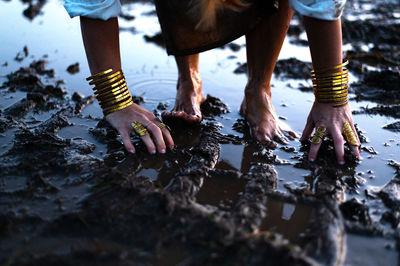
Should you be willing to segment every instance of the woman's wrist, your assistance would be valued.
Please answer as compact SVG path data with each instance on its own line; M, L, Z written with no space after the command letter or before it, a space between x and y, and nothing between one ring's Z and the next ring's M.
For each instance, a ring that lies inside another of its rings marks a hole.
M345 106L348 102L348 70L344 68L348 63L348 60L342 64L318 70L312 70L312 77L313 87L315 98L315 102L322 103L330 103L334 107L340 107Z
M117 69L114 73L112 69L107 69L107 70L97 73L87 78L90 85L94 85L93 89L96 97L103 111L104 117L111 113L121 110L133 104L132 98L126 83L124 75L122 71Z

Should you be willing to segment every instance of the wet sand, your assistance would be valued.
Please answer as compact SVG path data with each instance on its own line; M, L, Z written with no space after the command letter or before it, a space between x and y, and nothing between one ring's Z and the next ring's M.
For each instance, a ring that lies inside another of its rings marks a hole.
M200 65L204 92L220 100L209 97L202 111L207 114L201 125L185 128L171 124L177 147L165 155L149 156L137 137L132 136L139 153L135 156L125 153L118 134L102 120L101 111L85 79L89 74L80 35L78 19L70 19L59 1L25 2L13 0L0 2L1 37L0 78L0 193L0 263L7 265L82 264L111 265L217 265L312 265L316 263L354 265L398 265L400 208L400 166L399 91L400 34L399 29L400 9L397 1L348 1L343 24L346 57L350 60L351 82L351 103L356 123L362 137L362 161L358 162L347 153L345 167L337 166L331 140L325 141L319 158L314 164L306 161L309 143L301 143L297 140L271 151L251 139L247 125L238 112L246 80L243 65L245 60L244 38L236 40L235 44L200 54ZM167 56L157 37L159 28L153 5L144 0L124 4L120 25L122 63L130 90L140 104L157 115L173 106L177 74L174 59ZM279 116L300 134L313 100L309 76L310 59L303 27L295 16L283 48L272 82L273 103Z

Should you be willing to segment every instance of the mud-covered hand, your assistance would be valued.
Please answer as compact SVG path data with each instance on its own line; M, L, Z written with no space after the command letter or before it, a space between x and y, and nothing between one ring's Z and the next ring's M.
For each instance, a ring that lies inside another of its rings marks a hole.
M134 153L135 151L134 145L132 144L130 134L135 131L132 126L132 122L137 122L144 126L148 133L140 137L146 146L149 154L155 154L157 150L160 153L166 153L166 147L172 148L174 147L174 143L170 133L167 127L159 126L162 122L153 114L136 104L133 104L123 109L109 114L104 118L120 133L125 149L129 152Z
M310 149L309 154L309 160L313 162L316 158L324 136L329 135L332 137L338 163L342 165L345 163L344 158L344 143L347 141L352 151L358 159L361 159L359 148L359 138L356 130L354 126L349 103L341 107L334 107L329 103L320 103L314 102L310 112L300 141L303 141L309 138L315 129L316 129ZM345 125L347 121L348 125Z

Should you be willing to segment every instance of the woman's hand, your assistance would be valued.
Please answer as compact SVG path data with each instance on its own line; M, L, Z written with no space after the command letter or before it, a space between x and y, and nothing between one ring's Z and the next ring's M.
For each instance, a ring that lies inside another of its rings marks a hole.
M161 130L159 126L162 122L153 114L136 104L133 104L123 109L109 114L105 118L120 134L125 148L128 152L135 153L135 149L131 141L130 134L134 131L131 125L132 122L138 122L144 126L149 133L140 137L146 146L149 153L154 155L157 151L160 153L165 153L167 145L171 149L175 146L169 130L164 126Z
M341 165L345 164L344 157L344 146L343 129L345 122L348 122L357 140L358 145L360 143L358 135L353 123L350 106L348 103L344 106L335 108L329 103L320 103L314 102L310 112L300 141L303 141L309 138L313 132L314 128L317 128L321 126L326 128L325 136L327 133L333 138L336 155L338 163ZM322 142L321 141L317 144L312 142L309 153L309 160L313 162L316 158ZM352 152L356 155L358 159L361 159L359 150L359 146L349 145Z

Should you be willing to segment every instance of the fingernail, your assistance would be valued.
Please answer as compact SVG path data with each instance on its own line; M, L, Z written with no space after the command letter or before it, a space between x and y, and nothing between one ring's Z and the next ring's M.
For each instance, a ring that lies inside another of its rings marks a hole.
M133 154L135 153L135 150L134 149L130 149L129 152Z
M156 154L156 150L153 150L152 149L151 154Z
M310 163L311 162L314 162L315 160L315 158L309 158Z
M339 161L339 165L344 165L346 163L343 161Z
M165 149L161 149L160 152L160 153L164 154L166 152Z

